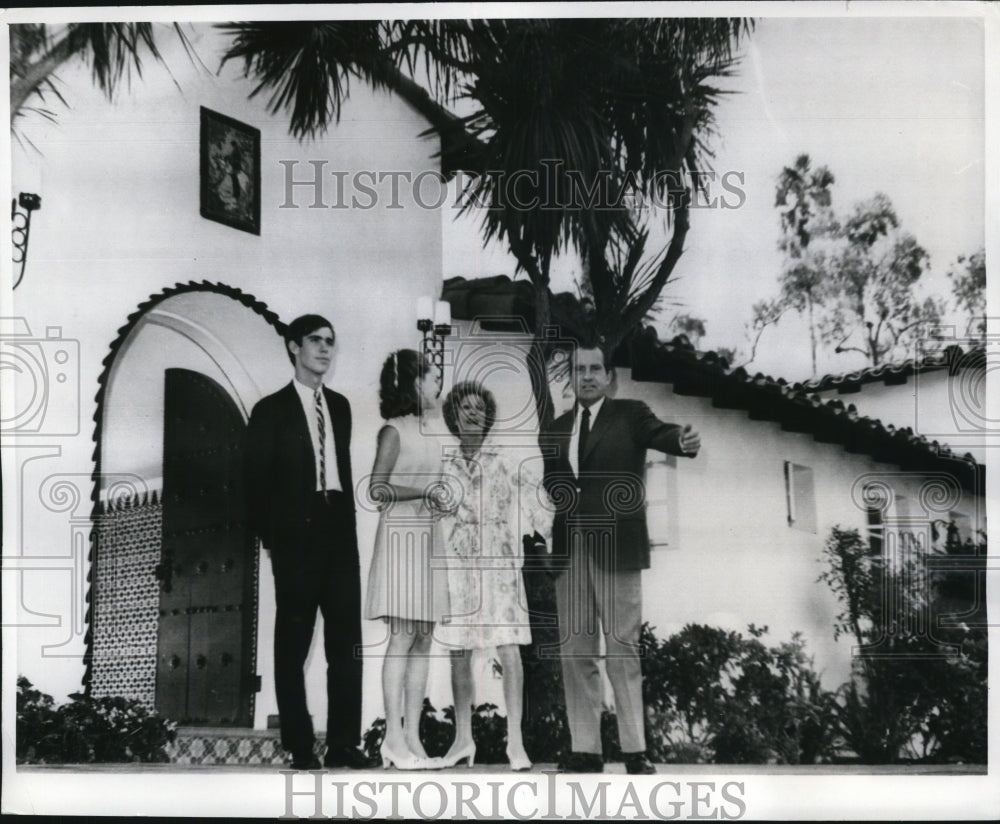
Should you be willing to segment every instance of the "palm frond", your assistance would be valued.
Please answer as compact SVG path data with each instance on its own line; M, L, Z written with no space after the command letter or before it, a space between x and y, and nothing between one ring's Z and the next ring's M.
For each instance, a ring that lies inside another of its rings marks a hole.
M383 24L377 21L292 21L257 23L242 22L218 24L218 28L232 36L232 41L222 58L220 68L231 60L243 60L245 77L253 76L258 82L251 94L251 98L262 92L271 92L268 105L272 114L289 109L291 132L297 136L314 136L339 120L343 103L349 95L351 77L364 79L376 87L383 84L392 64L384 52L382 33Z
M34 110L24 104L34 95L43 100L46 91L50 92L66 106L66 101L54 85L56 70L72 58L82 58L90 64L95 84L111 99L122 81L130 86L133 72L141 78L144 52L162 64L163 59L156 43L153 23L75 23L66 25L57 37L44 25L30 24L11 26L11 123L22 113ZM179 23L172 27L190 55L192 51L187 37Z

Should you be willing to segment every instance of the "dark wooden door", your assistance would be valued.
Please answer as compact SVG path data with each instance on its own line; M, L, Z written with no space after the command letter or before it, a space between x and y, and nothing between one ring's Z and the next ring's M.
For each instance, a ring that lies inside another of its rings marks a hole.
M245 424L234 402L215 381L197 372L181 369L165 370L162 555L160 581L156 707L159 713L184 725L251 726L255 680L253 669L256 545L245 523L242 498L241 451Z

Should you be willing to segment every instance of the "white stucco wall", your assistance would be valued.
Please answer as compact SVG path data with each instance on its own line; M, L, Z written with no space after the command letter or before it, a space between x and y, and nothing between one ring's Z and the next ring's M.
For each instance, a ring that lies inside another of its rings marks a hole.
M283 160L299 161L293 173L300 180L312 176L309 161L326 161L323 200L332 205L337 198L331 171L418 172L438 169L439 139L425 134L427 123L403 101L354 81L340 123L313 141L289 137L287 113L267 114L265 95L248 101L252 86L231 63L218 75L220 37L208 26L197 26L190 37L202 64L190 60L165 26L158 31L168 70L147 60L142 74L110 104L92 86L89 69L81 64L61 69L62 91L70 104L52 125L30 115L17 124L23 144L14 143L13 190L40 193L43 205L33 218L26 275L4 314L23 318L35 338L46 338L46 329L58 326L72 356L68 384L53 384L55 412L37 434L21 432L4 456L5 506L18 517L6 518L5 546L29 558L54 556L48 567L72 569L70 542L73 523L89 517L96 383L111 342L136 306L175 283L206 280L236 287L265 303L285 321L305 312L319 312L333 320L338 338L330 385L351 399L355 424L352 455L358 479L371 467L378 425L377 378L382 361L393 348L418 345L414 308L418 296L439 293L442 275L440 212L419 207L408 187L400 184L395 204L386 185L373 209L313 208L314 190L297 186L289 204ZM69 619L70 603L79 612L87 588L84 577L49 570L20 572L18 669L59 701L80 688L84 630ZM201 105L261 129L261 233L258 237L203 218L199 215L199 109ZM144 447L148 429L117 441L113 462L133 467L155 485L160 444ZM262 366L256 349L275 343L251 338L229 346L264 394L275 390L291 377ZM51 476L64 476L77 488L79 504L69 512L42 501L40 491ZM309 697L319 729L326 722L319 651L310 661ZM190 365L218 377L197 347L179 347L169 365ZM140 344L171 355L176 341L160 329ZM374 517L358 524L364 566L374 538ZM155 419L156 394L122 402L145 405L137 419ZM257 718L274 710L264 692L258 698ZM260 653L270 655L270 641L261 630ZM271 587L267 566L261 575L265 590ZM60 658L43 650L58 643ZM222 328L231 322L220 316L213 321ZM366 694L374 694L366 671Z

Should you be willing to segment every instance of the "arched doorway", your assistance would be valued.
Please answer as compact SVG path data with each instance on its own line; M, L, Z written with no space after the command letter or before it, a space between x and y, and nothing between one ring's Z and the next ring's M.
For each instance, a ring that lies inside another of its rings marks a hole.
M261 726L273 709L271 696L256 701L261 682L269 682L270 660L261 661L260 636L271 642L267 622L273 620L269 591L259 588L260 547L245 528L240 466L243 435L250 410L259 398L288 381L288 363L277 317L248 295L220 284L203 283L177 287L152 298L128 319L105 362L98 399L93 551L91 558L87 685L94 696L119 695L138 699L162 715L185 726L238 727ZM112 480L126 475L139 494L119 496Z

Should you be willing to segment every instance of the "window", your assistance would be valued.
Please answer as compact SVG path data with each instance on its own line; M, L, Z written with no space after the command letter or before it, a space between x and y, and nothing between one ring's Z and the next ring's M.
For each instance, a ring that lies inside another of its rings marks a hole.
M911 517L912 502L903 496L887 481L880 479L864 484L862 497L868 533L869 550L873 556L884 556L890 548L894 554L902 547L908 547L912 543L906 536L915 537L914 524L926 525L924 520Z
M784 466L788 523L790 527L815 534L817 530L817 521L814 480L812 468L785 461Z
M651 549L679 546L679 542L676 476L677 459L673 456L665 455L659 455L646 461L646 489L647 519Z
M883 508L876 506L868 506L866 509L866 514L868 529L869 548L872 554L880 556L883 554L884 537L883 514Z

